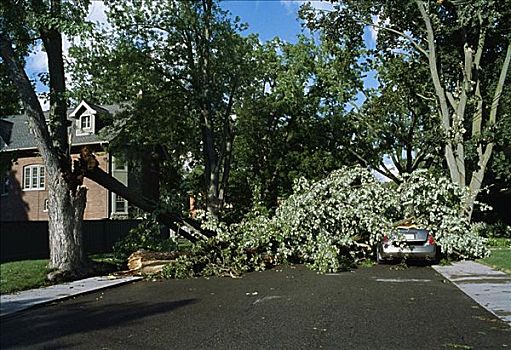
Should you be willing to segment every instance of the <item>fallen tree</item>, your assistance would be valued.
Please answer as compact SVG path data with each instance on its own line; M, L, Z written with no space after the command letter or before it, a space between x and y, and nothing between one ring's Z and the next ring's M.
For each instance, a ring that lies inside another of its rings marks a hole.
M218 232L217 236L195 244L186 256L181 256L170 262L162 271L164 277L179 278L203 275L237 276L247 271L261 270L281 264L294 263L305 263L309 268L323 273L344 270L364 260L374 259L375 247L385 234L392 232L397 224L402 223L404 218L412 218L416 224L429 230L440 245L443 255L455 259L469 259L485 257L490 253L484 244L486 240L478 236L477 231L467 218L458 215L463 199L469 194L466 188L462 188L443 177L437 177L423 170L404 177L401 185L395 186L378 182L369 170L358 167L350 168L346 167L335 171L320 181L312 182L302 179L295 183L293 195L284 200L273 218L255 212L239 224L228 226L213 219L203 225Z
M195 243L202 238L209 238L214 236L215 232L211 230L203 229L197 221L177 214L159 210L158 203L147 198L137 191L133 191L99 167L99 163L92 152L85 146L81 150L79 159L74 161L74 169L77 178L82 179L86 177L102 186L108 190L117 194L125 199L133 205L147 212L156 214L157 221L165 225L171 229L177 234Z

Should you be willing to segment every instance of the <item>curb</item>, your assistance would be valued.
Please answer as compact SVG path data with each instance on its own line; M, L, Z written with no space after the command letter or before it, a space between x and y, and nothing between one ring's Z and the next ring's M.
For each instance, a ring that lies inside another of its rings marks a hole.
M0 317L4 317L30 308L70 298L75 296L121 285L132 282L139 281L143 277L133 276L126 277L104 276L99 277L93 277L81 280L41 288L22 291L14 294L0 295Z

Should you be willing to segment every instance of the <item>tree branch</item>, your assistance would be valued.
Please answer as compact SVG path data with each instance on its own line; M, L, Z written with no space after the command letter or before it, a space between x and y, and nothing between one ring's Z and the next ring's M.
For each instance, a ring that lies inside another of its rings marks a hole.
M400 184L402 181L387 168L387 167L382 160L380 163L380 165L383 169L383 170L379 168L375 168L375 172L376 171L394 181L395 183Z
M400 161L401 156L397 154L392 154L391 157L391 159L394 165L398 171L399 173L403 173L403 168ZM402 148L400 146L398 149L398 152L402 152Z
M25 71L20 63L15 58L15 54L13 49L11 40L8 38L6 33L0 33L0 55L7 66L7 70L10 78L16 86L24 106L25 112L28 116L29 122L32 130L36 135L35 140L39 150L46 164L56 165L58 160L52 157L53 147L50 134L47 127L43 111L30 81Z
M427 57L428 56L428 52L417 43L413 37L405 33L395 29L383 26L370 22L362 21L358 21L362 24L384 30L398 35L406 39L420 52Z
M421 0L415 0L425 24L427 33L428 53L427 57L431 76L440 107L440 115L444 132L448 134L451 128L450 114L445 92L442 86L437 66L437 62L434 33L430 18L426 10L425 2ZM445 147L445 154L452 181L463 186L465 185L464 169L460 169L457 157L454 153L452 142L448 141Z
M477 103L476 110L474 113L472 121L472 136L480 135L481 131L483 114L483 98L481 92L479 72L480 70L480 63L484 47L485 40L486 36L486 28L480 30L478 45L476 51L474 60L474 64L476 79L475 95L477 99ZM480 12L478 16L481 28L483 28L483 20ZM480 159L482 155L482 150L478 150L479 155Z
M493 125L496 123L497 113L498 108L502 92L509 69L511 58L511 37L508 43L507 50L504 62L502 66L498 82L496 87L491 107L489 121L489 125Z

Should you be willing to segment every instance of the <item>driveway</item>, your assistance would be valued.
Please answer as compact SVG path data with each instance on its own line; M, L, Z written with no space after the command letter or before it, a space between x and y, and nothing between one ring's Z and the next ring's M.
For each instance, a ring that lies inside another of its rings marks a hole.
M160 349L454 349L500 349L511 348L511 328L476 303L430 267L410 267L402 270L395 266L376 266L338 274L320 275L299 266L247 274L240 279L218 278L162 281L158 282L142 281L15 314L1 319L1 348Z

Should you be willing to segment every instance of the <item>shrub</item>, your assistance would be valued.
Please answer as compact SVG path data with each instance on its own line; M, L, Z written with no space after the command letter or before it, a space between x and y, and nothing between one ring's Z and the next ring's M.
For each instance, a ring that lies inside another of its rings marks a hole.
M140 249L144 249L154 251L171 251L177 249L177 243L175 239L162 237L160 230L160 225L153 219L144 220L138 227L131 229L127 236L115 243L113 250L114 258L124 262L134 252Z
M496 223L488 224L489 223L480 222L476 224L476 229L479 235L483 237L492 238L498 238L511 239L511 227L502 221L497 221Z

